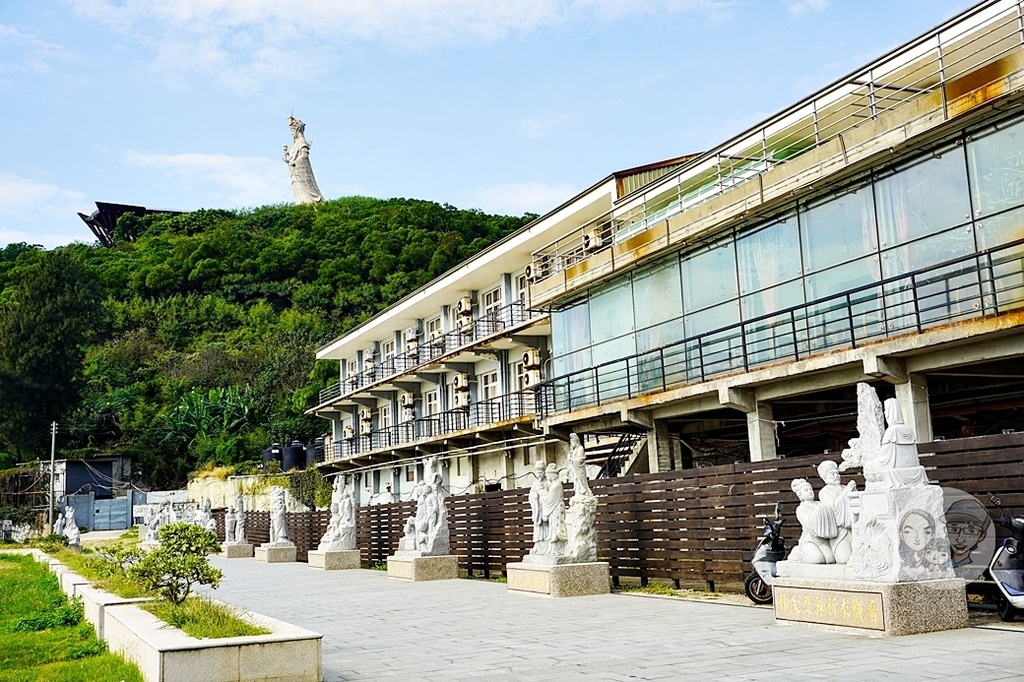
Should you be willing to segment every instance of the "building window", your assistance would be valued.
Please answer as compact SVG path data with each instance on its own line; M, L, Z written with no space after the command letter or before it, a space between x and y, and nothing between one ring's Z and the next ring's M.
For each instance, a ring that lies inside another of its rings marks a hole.
M427 321L426 324L426 335L429 340L434 332L442 329L442 324L441 317L437 317Z
M485 400L497 397L498 393L498 373L496 371L480 375L481 400Z
M395 340L381 343L381 353L382 365L386 368L393 370L393 362L396 354L395 351Z
M485 317L496 318L498 314L498 310L502 307L501 289L498 287L484 293L482 298L483 302L483 313Z
M529 280L525 274L522 274L516 277L516 292L517 300L525 306L528 306Z
M414 467L406 467L406 482L415 482L415 471Z
M384 430L392 425L391 416L391 405L385 405L380 407L379 414L379 425L381 430Z
M432 391L428 391L423 394L425 413L426 416L432 416L438 414L439 410L438 399L438 393L436 389Z
M515 378L515 385L517 390L521 391L527 388L526 383L526 369L522 361L513 363L513 375Z

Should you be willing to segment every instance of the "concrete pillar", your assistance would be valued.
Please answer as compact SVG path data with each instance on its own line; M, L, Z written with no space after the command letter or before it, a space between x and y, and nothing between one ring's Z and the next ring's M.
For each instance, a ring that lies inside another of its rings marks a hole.
M649 429L647 435L649 468L651 473L672 470L675 465L668 429L665 422L654 420L653 428Z
M777 458L776 445L776 437L773 422L773 414L771 404L764 402L756 402L752 411L746 413L750 458L752 462L771 460Z
M895 384L895 394L904 416L904 422L914 430L918 442L929 442L933 440L927 379L924 374L910 373L906 383Z

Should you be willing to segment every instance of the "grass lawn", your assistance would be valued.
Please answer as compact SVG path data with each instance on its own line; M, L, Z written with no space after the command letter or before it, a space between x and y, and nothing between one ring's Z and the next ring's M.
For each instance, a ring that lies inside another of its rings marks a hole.
M70 604L58 585L56 577L30 556L0 554L0 649L0 682L83 682L106 681L143 682L138 669L118 656L107 653L105 644L97 639L91 626L82 616L80 604Z

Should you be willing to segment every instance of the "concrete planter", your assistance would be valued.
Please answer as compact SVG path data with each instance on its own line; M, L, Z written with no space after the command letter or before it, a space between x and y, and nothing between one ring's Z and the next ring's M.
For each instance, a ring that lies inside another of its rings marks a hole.
M146 682L191 682L198 679L207 682L237 682L274 681L319 682L322 678L322 635L275 619L249 612L239 614L243 619L272 631L266 635L212 639L198 639L170 626L138 607L137 603L148 600L123 598L92 586L85 579L41 553L35 555L37 560L46 563L57 573L62 590L70 597L82 597L87 619L112 651L138 665Z

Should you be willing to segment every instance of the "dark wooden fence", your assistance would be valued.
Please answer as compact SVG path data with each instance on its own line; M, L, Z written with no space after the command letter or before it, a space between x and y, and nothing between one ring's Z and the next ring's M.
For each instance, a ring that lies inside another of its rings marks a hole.
M741 581L760 533L763 518L772 514L776 503L782 501L786 536L792 545L800 531L793 513L798 502L789 485L795 478L807 478L818 488L816 468L823 459L839 459L835 454L719 466L591 481L591 487L600 500L596 522L599 540L599 560L609 562L613 579L669 579L677 583L701 581L713 588L718 581ZM503 574L507 563L520 560L533 544L527 488L447 498L452 553L460 557L460 567L472 574ZM989 493L998 493L1006 510L1024 509L1024 433L921 444L921 460L933 482L965 490L987 503ZM407 519L415 513L414 501L358 508L357 539L365 568L381 563L396 549ZM305 560L307 551L316 547L329 521L328 511L288 515L290 533L299 550L299 560ZM268 512L246 512L248 541L257 544L270 540ZM219 516L218 531L223 534L223 522ZM566 486L566 499L572 495L571 486ZM862 487L860 476L852 478Z

